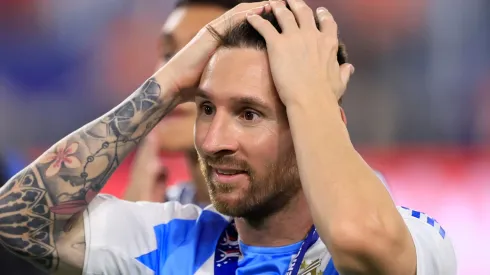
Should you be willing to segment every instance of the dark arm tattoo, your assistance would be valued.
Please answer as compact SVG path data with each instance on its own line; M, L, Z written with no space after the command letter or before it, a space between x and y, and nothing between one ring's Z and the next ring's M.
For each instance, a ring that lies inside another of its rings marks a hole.
M102 188L123 159L171 109L177 105L178 98L165 99L159 85L155 79L149 79L129 98L120 105L102 117L76 131L56 144L39 158L10 180L0 191L0 243L13 253L26 258L45 269L52 271L57 269L60 261L56 248L57 238L64 232L69 231L73 223L83 212L91 201Z

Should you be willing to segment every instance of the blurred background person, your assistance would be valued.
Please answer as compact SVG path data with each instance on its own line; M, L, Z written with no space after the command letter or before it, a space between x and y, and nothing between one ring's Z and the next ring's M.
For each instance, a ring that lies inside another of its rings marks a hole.
M353 142L370 165L384 175L398 204L426 210L451 232L458 259L459 274L490 275L490 263L485 255L490 243L490 150L490 125L488 121L490 106L490 35L490 1L482 0L465 1L425 0L403 1L376 0L368 1L361 0L339 1L309 0L313 6L326 5L338 21L341 36L348 46L350 59L357 69L345 97L344 108L349 118L348 126ZM97 117L129 95L155 70L155 56L161 56L162 24L175 10L176 0L145 1L129 0L108 1L2 0L0 4L0 125L0 151L4 152L7 169L13 171L24 166L61 137L74 130L71 125L81 125ZM184 147L170 151L156 145L154 158L158 160L157 170L163 175L159 180L171 187L183 182L194 182ZM132 161L128 160L115 173L104 191L120 198L129 193L130 172ZM146 200L163 200L166 188L151 187L155 196ZM12 155L24 162L17 166Z

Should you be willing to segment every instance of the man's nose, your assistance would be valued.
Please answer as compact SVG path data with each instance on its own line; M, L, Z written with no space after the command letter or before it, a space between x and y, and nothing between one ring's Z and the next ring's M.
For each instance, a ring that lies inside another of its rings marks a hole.
M201 147L203 153L209 156L223 155L227 155L235 153L238 149L238 142L236 136L236 129L233 129L233 118L227 116L223 114L219 114L217 113L213 119L207 132Z

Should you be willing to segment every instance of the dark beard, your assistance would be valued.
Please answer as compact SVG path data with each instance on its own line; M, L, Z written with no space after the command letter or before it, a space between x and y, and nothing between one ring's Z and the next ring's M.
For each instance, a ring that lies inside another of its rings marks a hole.
M295 157L293 149L287 156L277 158L281 161L276 164L268 165L268 173L263 176L258 176L252 168L244 161L231 156L224 156L213 159L209 158L203 159L200 155L199 160L203 174L206 180L212 202L217 211L227 216L243 218L247 219L250 223L259 224L266 218L282 210L298 193L301 189L301 185ZM218 165L225 164L246 172L250 179L249 188L242 193L236 203L232 204L219 200L219 194L224 194L234 192L233 187L229 186L217 185L211 181L211 168L208 164Z

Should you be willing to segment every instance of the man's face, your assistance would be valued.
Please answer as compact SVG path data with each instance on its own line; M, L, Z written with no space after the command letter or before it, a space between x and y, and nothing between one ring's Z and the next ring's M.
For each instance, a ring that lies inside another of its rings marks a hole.
M168 60L188 43L202 27L221 15L226 11L222 8L217 6L207 5L194 5L190 6L185 6L177 9L172 12L163 27L160 36L158 46L159 57L157 67L164 65ZM193 147L193 130L196 114L196 109L194 103L186 103L178 106L174 111L167 115L155 129L158 133L160 146L162 150L171 151L179 151L186 150Z
M200 91L196 98L198 113L195 129L195 144L199 155L201 168L206 179L213 204L221 213L236 217L261 217L276 211L285 205L301 189L292 140L284 106L280 101L274 87L269 68L266 52L250 49L236 48L234 49L219 49L209 63L201 79Z

